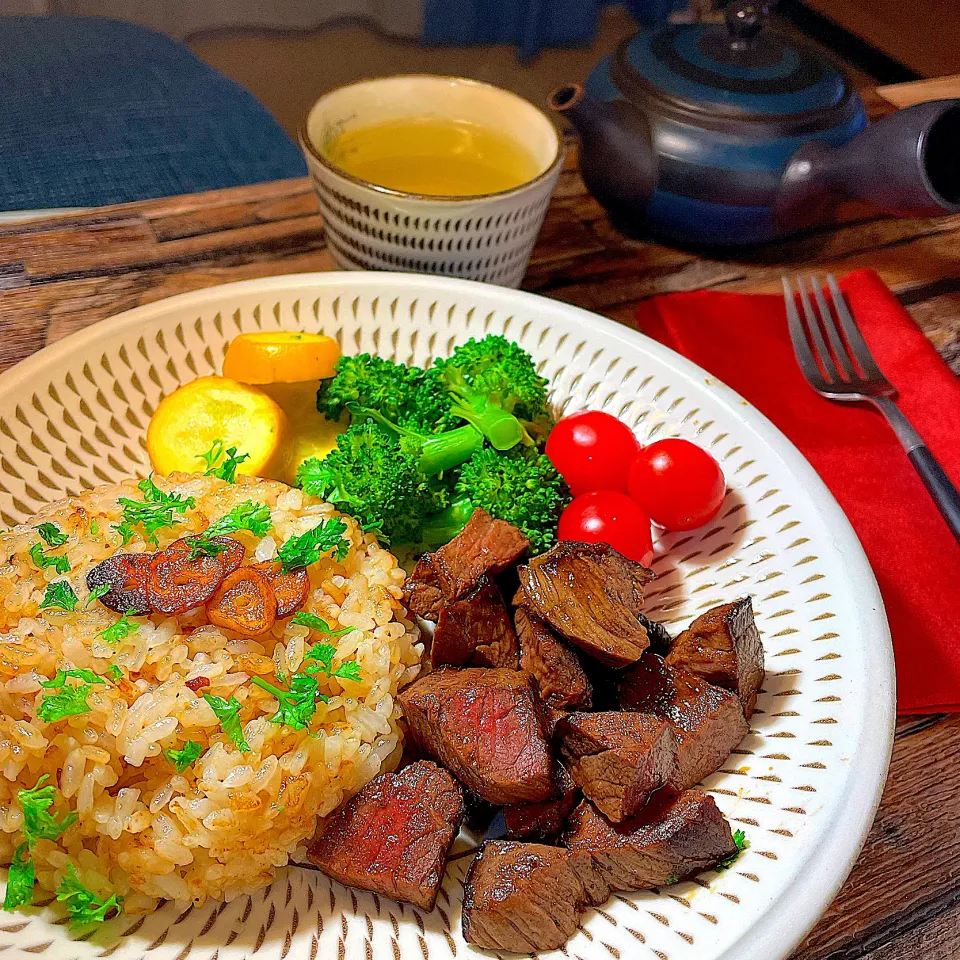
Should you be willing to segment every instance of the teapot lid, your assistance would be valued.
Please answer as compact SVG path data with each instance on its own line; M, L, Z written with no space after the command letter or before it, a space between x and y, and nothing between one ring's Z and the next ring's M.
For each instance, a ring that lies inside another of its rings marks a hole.
M656 100L658 108L709 126L726 126L744 122L779 123L788 119L796 134L834 125L832 118L853 94L849 82L835 65L807 44L790 42L764 26L768 8L763 2L736 0L726 8L726 24L673 25L626 40L614 56L611 68L612 80L630 100Z

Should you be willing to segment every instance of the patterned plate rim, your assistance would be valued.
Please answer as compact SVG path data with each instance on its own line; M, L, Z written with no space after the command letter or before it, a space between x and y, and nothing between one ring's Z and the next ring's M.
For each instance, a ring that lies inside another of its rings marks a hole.
M390 285L429 294L483 291L483 297L497 299L502 307L539 315L560 315L638 350L685 379L706 384L720 404L797 478L833 535L833 552L842 555L847 576L861 602L859 613L863 631L875 655L867 658L862 682L874 695L865 699L864 727L880 734L858 745L842 803L837 800L835 815L816 843L806 850L794 885L765 907L758 919L715 960L787 960L833 900L852 869L865 842L879 806L892 751L896 716L895 672L890 632L877 582L857 536L835 498L803 455L771 421L733 390L682 355L635 330L584 309L533 294L471 281L406 273L333 271L282 275L223 284L170 297L132 309L96 323L38 351L0 375L0 395L28 383L38 372L97 342L110 340L176 309L207 307L230 295L341 288L341 296L354 289Z

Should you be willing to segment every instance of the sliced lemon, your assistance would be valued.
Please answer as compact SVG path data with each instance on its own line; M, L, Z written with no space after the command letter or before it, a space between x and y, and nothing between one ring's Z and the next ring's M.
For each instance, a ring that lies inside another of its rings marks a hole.
M250 384L294 383L304 381L316 381L334 376L336 363L340 356L340 348L333 338L321 334L286 331L264 331L237 335L231 342L224 358L223 375Z
M155 471L164 475L175 471L200 472L206 468L202 455L210 450L216 440L223 440L225 447L236 446L239 452L249 456L238 467L237 472L281 480L287 475L289 424L287 416L277 403L261 389L226 377L208 376L190 382L163 398L149 423L146 440L148 453Z

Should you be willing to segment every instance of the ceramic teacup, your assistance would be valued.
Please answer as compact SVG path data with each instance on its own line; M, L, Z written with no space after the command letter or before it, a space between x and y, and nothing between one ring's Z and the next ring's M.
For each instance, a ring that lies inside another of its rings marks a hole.
M518 287L523 277L563 162L563 143L553 123L546 115L522 97L488 84L464 79L423 75L394 77L364 81L340 88L317 100L301 128L300 140L316 190L333 258L341 268L411 271L461 277ZM338 167L329 156L331 143L351 128L398 120L407 117L449 118L491 128L524 147L533 160L533 176L514 188L480 195L444 196L408 193L362 180Z

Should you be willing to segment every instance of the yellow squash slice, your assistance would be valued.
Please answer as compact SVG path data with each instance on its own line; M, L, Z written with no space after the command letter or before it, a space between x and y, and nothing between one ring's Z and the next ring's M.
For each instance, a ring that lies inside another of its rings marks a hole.
M249 384L291 383L324 379L334 376L336 363L340 356L340 348L333 338L321 334L287 331L263 331L242 334L234 338L227 349L223 365L224 376Z
M161 401L148 426L146 442L152 465L156 473L167 474L175 471L198 472L206 468L202 457L218 439L250 456L238 466L238 473L285 480L289 472L289 443L290 427L287 416L277 403L261 389L226 377L206 376L185 384Z

